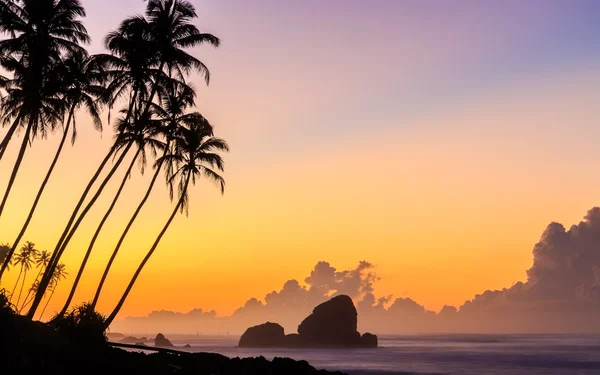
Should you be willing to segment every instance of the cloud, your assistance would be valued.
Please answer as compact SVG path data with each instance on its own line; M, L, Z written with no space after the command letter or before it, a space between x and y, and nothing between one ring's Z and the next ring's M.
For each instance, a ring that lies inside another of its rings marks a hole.
M533 248L533 264L527 272L527 279L502 290L487 290L464 302L460 307L444 306L439 313L431 312L411 298L395 298L391 295L378 297L375 292L375 285L378 279L371 263L362 260L355 269L339 271L329 263L324 261L318 262L302 284L296 280L289 280L278 290L267 294L263 299L251 298L230 317L216 318L214 311L194 310L187 314L168 312L156 312L143 319L150 321L165 321L171 318L176 321L205 321L210 320L214 326L225 327L232 332L241 333L249 326L269 321L276 321L282 324L288 332L294 332L301 321L317 305L338 294L346 294L354 299L359 315L359 329L379 333L471 332L502 332L506 333L531 332L600 332L600 323L596 317L600 314L600 207L589 210L583 221L567 230L560 223L552 223L544 230L539 241Z

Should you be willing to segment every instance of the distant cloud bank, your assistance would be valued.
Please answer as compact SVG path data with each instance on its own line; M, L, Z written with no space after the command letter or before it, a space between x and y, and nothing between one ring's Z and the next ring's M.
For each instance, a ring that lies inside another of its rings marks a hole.
M277 321L285 327L287 332L294 332L301 321L318 304L338 294L346 294L353 298L358 309L360 329L380 333L437 333L442 332L539 333L549 332L582 333L600 332L600 320L596 318L600 313L600 207L589 210L583 221L567 230L560 223L550 223L533 249L533 265L527 272L527 280L501 290L487 290L458 307L446 306L438 313L429 311L412 299L375 295L374 283L378 280L371 263L362 260L355 269L339 271L328 262L318 262L302 285L296 280L288 280L280 290L267 294L262 301L253 297L229 317L217 317L215 311L205 312L198 308L186 314L165 311L153 312L146 317L138 318L130 317L114 323L111 330L126 332L150 332L161 331L177 333L241 333L249 326L269 321Z

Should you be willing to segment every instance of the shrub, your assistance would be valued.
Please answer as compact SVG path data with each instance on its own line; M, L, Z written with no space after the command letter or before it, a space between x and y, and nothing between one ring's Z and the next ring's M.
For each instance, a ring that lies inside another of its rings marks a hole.
M7 296L8 292L4 289L0 289L0 316L5 317L3 316L13 315L16 313L14 307L14 306L10 301L9 297Z
M106 343L106 338L103 326L105 317L95 311L89 302L76 307L67 314L63 316L55 316L51 321L52 326L59 334L73 343L90 346L97 345L102 345Z

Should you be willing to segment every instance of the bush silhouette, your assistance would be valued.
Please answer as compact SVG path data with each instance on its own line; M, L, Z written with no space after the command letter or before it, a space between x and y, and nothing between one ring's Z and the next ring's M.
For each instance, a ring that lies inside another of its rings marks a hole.
M58 315L53 318L50 323L59 334L74 344L79 344L93 346L104 345L107 341L103 327L105 319L101 314L95 311L91 304L86 303L76 307L68 313L63 316Z

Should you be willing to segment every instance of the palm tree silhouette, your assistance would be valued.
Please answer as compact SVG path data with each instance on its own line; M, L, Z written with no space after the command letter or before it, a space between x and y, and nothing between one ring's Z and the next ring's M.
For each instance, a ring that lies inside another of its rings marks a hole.
M194 69L204 74L207 84L209 80L209 71L201 61L187 53L184 48L193 47L206 42L218 46L220 40L211 34L201 33L190 21L197 16L194 8L188 1L174 0L150 0L147 5L145 17L141 16L131 17L124 21L116 32L109 33L105 43L112 55L98 55L107 69L111 82L108 86L108 94L107 101L111 107L127 88L131 88L131 98L129 107L123 123L127 124L132 116L140 134L144 133L144 125L149 125L150 111L154 96L161 91L160 86L176 81L180 85L184 85L184 74ZM47 281L51 273L51 269L59 260L79 225L102 191L104 187L137 138L129 138L131 143L115 142L115 149L123 148L122 155L94 196L82 212L72 228L68 229L69 223L57 246L56 257L52 260L49 272L45 276ZM96 238L94 237L78 274L77 283L84 268ZM114 207L112 203L97 230L98 235ZM112 202L116 203L121 192L120 188ZM150 94L146 94L149 83L152 87ZM170 74L168 78L164 72L165 66ZM119 138L122 142L123 134L119 133ZM46 284L42 278L41 288ZM138 145L138 150L143 149L143 145Z
M8 258L8 253L10 252L11 246L7 244L0 244L0 264L6 268L8 271L10 268L11 263L11 259Z
M12 257L20 241L24 235L32 219L40 199L45 188L55 167L69 133L70 128L72 127L71 143L74 144L77 134L75 117L75 113L80 107L85 107L90 115L97 130L102 130L102 124L100 119L98 103L96 98L103 95L104 88L100 84L103 80L104 73L99 70L98 64L95 63L95 57L89 57L85 56L80 53L69 53L59 67L61 73L60 77L64 87L62 91L62 97L66 105L69 109L68 117L63 130L63 134L54 158L40 187L26 220L21 229L8 254L8 258ZM3 265L0 269L0 280L6 267Z
M204 75L207 85L210 80L210 72L204 63L186 52L184 48L191 48L207 42L217 48L220 44L220 40L215 35L200 32L191 22L197 15L194 6L187 1L179 0L149 0L146 9L145 18L137 17L130 18L128 22L137 25L138 29L147 29L152 47L158 52L160 64L157 71L161 73L166 68L169 79L174 77L181 82L185 82L185 75L193 70L197 70ZM179 99L174 97L174 88L178 85L171 84L171 90L161 94L159 80L155 80L148 102L142 116L152 111L164 121L171 120L181 115L186 107L193 104L194 93L185 93L187 86L182 87ZM124 240L142 208L150 195L162 166L162 160L155 165L155 173L145 194L121 236L111 256L103 274L92 303L92 307L96 306L102 289L114 260ZM159 99L163 107L156 105L152 101L156 93L160 94ZM165 150L167 150L169 143L168 135ZM175 104L181 108L174 108ZM160 74L159 77L165 78Z
M3 120L4 125L13 122L0 145L0 161L12 137L19 127L25 127L25 133L7 187L0 205L1 216L23 159L27 146L38 134L45 136L48 126L53 127L62 120L63 104L59 99L60 82L51 78L55 75L50 73L54 70L64 51L86 53L79 43L87 43L90 39L85 28L79 18L86 16L79 0L0 0L0 31L9 34L9 38L0 42L1 68L13 74L12 79L1 80L7 94L2 102Z
M14 263L16 265L20 265L20 269L19 276L16 283L11 296L11 300L13 296L19 281L21 278L22 281L21 286L17 301L15 304L15 308L19 303L21 298L22 292L27 275L28 270L30 269L35 261L39 255L39 251L35 248L35 244L29 241L24 244L19 253L15 258ZM24 275L23 276L22 280L20 275Z
M178 127L193 120L195 114L185 114L184 111L189 107L193 105L195 94L187 85L180 85L172 83L167 93L161 93L161 105L151 104L151 111L155 119L153 128L166 139L163 147L165 155L169 151L171 142ZM120 249L123 242L136 219L149 197L152 191L158 176L162 168L163 160L161 157L155 164L155 172L145 194L125 228L106 266L97 289L93 300L90 306L95 307L97 303L104 284L113 263Z
M223 194L226 181L214 170L223 171L223 160L217 152L229 151L226 141L213 136L213 128L205 118L198 114L195 120L178 129L172 149L168 154L162 157L162 162L169 164L167 181L171 197L173 199L175 182L179 180L178 187L179 198L169 218L147 254L139 266L115 308L104 323L106 329L118 314L143 268L156 249L178 211L188 211L188 190L190 182L194 184L197 178L203 176L213 180L219 185Z
M51 293L40 315L39 319L41 320L48 305L53 296L56 289L60 280L64 279L68 275L65 264L61 264L63 263L57 265L52 276L50 284L48 289L52 292Z
M146 27L140 26L140 22L135 21L138 17L134 20L128 19L122 22L118 30L109 33L105 40L105 46L112 54L98 54L96 60L106 75L107 84L103 101L108 104L110 110L122 96L129 96L129 104L124 121L128 123L135 113L139 113L140 103L144 103L148 96L148 87L153 81L152 77L157 73L151 68L157 64L157 53L151 48ZM120 134L117 133L114 143L88 183L56 245L49 266L43 276L31 307L27 316L33 318L54 272L67 245L85 216L96 201L133 145L133 143L123 145ZM78 217L79 211L92 187L111 157L117 154L120 149L121 154L91 200Z
M65 314L69 306L77 288L78 284L97 239L105 223L112 212L131 174L132 170L139 157L142 172L147 161L146 148L150 149L155 156L156 154L156 149L162 147L161 142L156 139L160 129L152 126L148 126L149 121L142 119L140 121L128 122L123 118L117 124L117 131L120 136L118 142L118 147L127 147L132 143L137 146L137 150L132 160L110 205L97 228L88 247L66 302L58 315L61 316Z
M42 271L44 271L48 264L50 259L50 253L44 250L39 252L35 258L35 262L36 268L39 268L37 275L31 288L29 288L28 292L19 311L19 312L26 306L31 302L29 298L33 290L33 285L36 285L36 291L39 284L39 278Z

